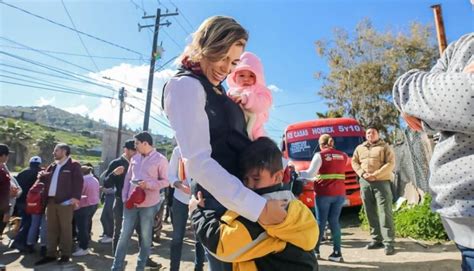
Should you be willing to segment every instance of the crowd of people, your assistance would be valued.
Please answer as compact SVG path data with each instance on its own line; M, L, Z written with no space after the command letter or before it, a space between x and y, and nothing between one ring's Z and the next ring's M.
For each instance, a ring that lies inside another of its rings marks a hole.
M267 137L263 127L272 103L271 93L265 85L263 66L256 54L244 52L249 33L231 17L215 16L205 20L193 35L192 40L178 59L179 69L163 89L162 106L174 131L177 144L169 161L154 149L152 136L147 132L141 132L124 144L122 155L110 163L106 171L98 178L90 165L82 165L71 158L71 149L66 143L57 144L53 151L55 163L40 169L41 157L31 157L30 167L13 178L5 165L9 152L8 146L0 144L0 201L1 233L15 208L21 219L21 227L10 247L26 252L34 251L39 237L41 258L36 265L52 262L67 263L71 258L88 255L92 221L102 197L104 202L101 218L103 233L100 243L110 244L114 258L111 270L123 270L129 244L134 231L138 232L139 248L136 270L143 270L146 266L160 267L149 258L152 243L159 235L165 203L170 202L173 231L170 249L170 270L179 270L186 224L190 218L195 235L195 270L202 270L205 259L211 271L232 270L317 270L323 233L328 223L332 234L333 251L328 260L342 262L340 217L345 198L345 165L350 161L359 179L363 204L368 219L372 241L365 247L369 250L383 248L387 256L395 254L395 234L392 211L391 184L396 157L391 146L380 138L377 127L366 127L366 141L356 147L352 159L336 147L330 134L321 135L309 168L296 170L283 159L281 150ZM431 183L434 194L434 206L441 214L450 238L455 241L463 255L462 270L473 270L474 258L472 193L474 156L473 125L473 70L474 34L469 34L450 46L431 72L411 71L399 78L394 87L394 101L411 128L441 132L442 138L433 155ZM316 207L314 213L298 200L292 187L301 182L313 182L316 194ZM452 103L441 103L439 97L445 88L452 89ZM221 83L227 78L230 89L227 94ZM98 179L104 180L101 188Z

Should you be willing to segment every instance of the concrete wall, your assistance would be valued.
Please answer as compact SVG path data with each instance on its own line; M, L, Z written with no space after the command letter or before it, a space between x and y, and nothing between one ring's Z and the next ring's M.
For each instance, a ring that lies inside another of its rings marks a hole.
M100 173L105 170L109 164L113 159L117 158L116 154L117 134L117 129L108 128L103 131L102 146L102 151L101 160L103 161L100 167ZM129 139L133 139L134 133L127 131L122 131L121 142L122 147L125 142L125 141ZM120 150L120 155L122 152L122 148Z

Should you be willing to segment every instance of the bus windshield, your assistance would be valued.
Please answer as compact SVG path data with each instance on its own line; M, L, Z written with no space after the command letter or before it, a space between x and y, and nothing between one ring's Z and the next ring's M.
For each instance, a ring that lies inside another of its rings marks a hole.
M318 141L318 139L308 139L294 142L288 144L288 153L290 158L296 160L311 161L314 154L315 153L320 151ZM335 148L346 153L351 158L356 147L364 141L364 138L359 136L355 136L351 137L334 137L335 144Z

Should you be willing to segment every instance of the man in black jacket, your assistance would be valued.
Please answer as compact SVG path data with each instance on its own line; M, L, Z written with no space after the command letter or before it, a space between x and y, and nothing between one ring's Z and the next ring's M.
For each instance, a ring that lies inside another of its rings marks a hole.
M34 156L30 158L29 167L20 172L16 177L17 181L21 188L23 192L16 202L16 206L18 214L21 218L21 224L20 229L13 242L10 247L11 248L21 250L19 251L33 252L33 246L26 247L26 240L27 236L31 223L31 215L25 212L26 208L26 199L28 192L35 182L37 178L38 173L41 169L40 166L43 160L38 156Z
M110 163L105 174L104 185L105 188L115 188L115 200L113 208L114 223L113 244L113 255L115 255L116 248L121 231L123 211L122 190L124 183L124 179L127 172L130 160L132 156L136 154L135 144L133 139L131 139L126 141L123 147L123 154L119 157Z

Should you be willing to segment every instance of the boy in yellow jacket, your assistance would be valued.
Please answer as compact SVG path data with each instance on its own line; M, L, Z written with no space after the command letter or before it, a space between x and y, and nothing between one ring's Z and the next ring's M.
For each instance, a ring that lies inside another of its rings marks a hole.
M287 218L279 225L263 225L248 220L232 211L227 211L221 218L212 210L204 210L199 208L194 211L192 217L193 226L200 241L212 255L223 261L233 263L233 271L272 270L276 271L283 270L313 271L318 270L318 263L312 251L317 243L319 232L317 222L309 209L293 196L290 190L284 190L282 182L283 176L282 155L276 144L270 138L260 137L241 152L240 163L244 178L243 183L257 193L268 199L286 200ZM204 202L198 193L198 200L201 207Z

